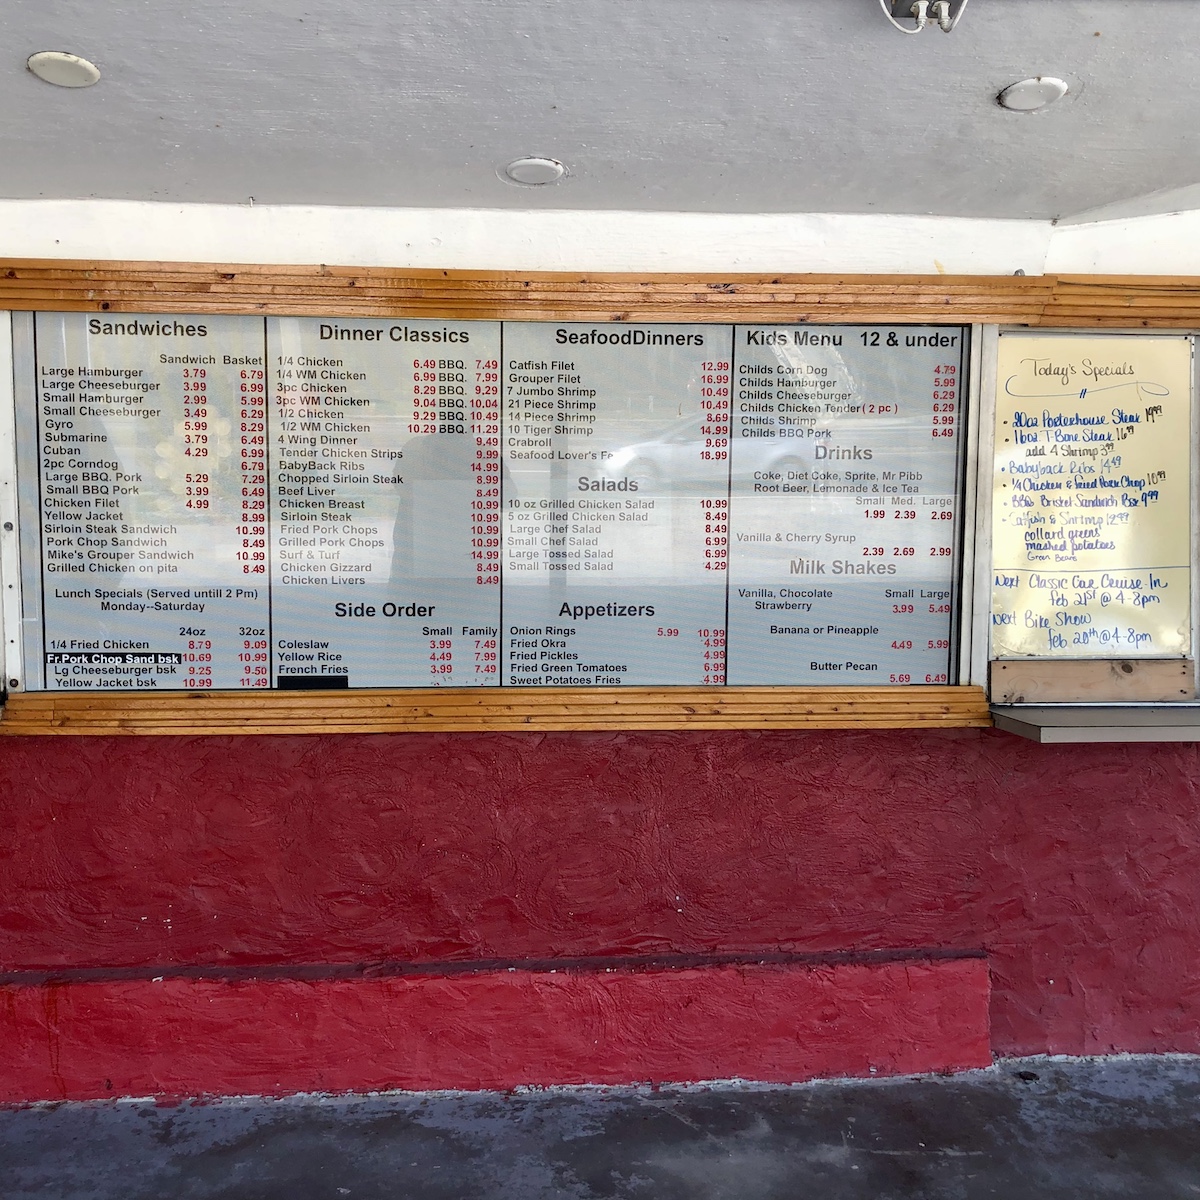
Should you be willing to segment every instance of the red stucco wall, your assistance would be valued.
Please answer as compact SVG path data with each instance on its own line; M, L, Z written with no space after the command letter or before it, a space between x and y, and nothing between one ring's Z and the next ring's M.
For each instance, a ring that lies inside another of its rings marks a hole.
M218 981L179 978L0 987L0 1104L42 1099L251 1094L445 1088L502 1090L528 1084L614 1084L742 1078L781 1083L824 1076L907 1074L985 1066L991 1062L987 1033L987 964L977 958L822 967L784 965L564 972L509 970L354 979Z
M949 949L986 952L992 972L992 1048L999 1053L1200 1050L1200 821L1195 802L1198 749L1188 746L1042 747L993 731L366 736L210 739L7 739L0 743L0 968L17 984L42 971L149 977L158 968L651 956Z

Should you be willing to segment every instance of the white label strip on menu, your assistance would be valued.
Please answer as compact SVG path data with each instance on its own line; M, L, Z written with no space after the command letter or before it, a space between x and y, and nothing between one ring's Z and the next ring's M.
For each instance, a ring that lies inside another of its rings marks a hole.
M29 638L49 689L138 689L945 683L951 679L965 330L949 328L512 323L437 320L38 314L19 389L19 470L38 517L21 525L24 562L37 564L40 633Z

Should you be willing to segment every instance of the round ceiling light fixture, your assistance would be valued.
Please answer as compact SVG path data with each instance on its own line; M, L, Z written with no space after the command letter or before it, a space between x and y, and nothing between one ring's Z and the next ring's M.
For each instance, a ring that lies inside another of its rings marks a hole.
M63 51L46 51L32 54L27 61L27 67L36 76L46 82L57 86L71 88L82 88L91 86L98 82L101 76L99 69L87 59Z
M1001 106L1012 111L1029 112L1043 108L1064 96L1068 91L1068 84L1059 78L1051 77L1034 77L1017 82L999 92L998 101Z
M516 159L506 165L501 173L504 180L524 186L543 186L557 182L568 174L566 166L561 161L539 156L525 156Z

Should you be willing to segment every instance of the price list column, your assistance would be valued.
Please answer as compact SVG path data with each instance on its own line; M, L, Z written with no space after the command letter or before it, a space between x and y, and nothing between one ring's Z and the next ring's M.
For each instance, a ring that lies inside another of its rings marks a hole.
M499 324L478 322L315 320L287 318L268 324L274 660L277 686L312 688L495 685L499 676L500 534Z
M235 553L242 577L270 590L268 564L268 533L269 525L266 429L266 366L264 354L246 359L238 368L238 414L236 448L240 478L240 505L239 524L236 531L239 544ZM241 686L267 689L271 684L269 630L269 618L265 629L260 621L239 625L240 646L238 654Z
M503 538L504 542L503 683L508 686L723 684L725 672L725 580L727 575L730 354L729 326L604 326L537 324L505 324L502 375L504 410Z
M733 396L732 529L729 603L730 683L743 684L943 684L949 681L956 575L954 561L958 522L960 405L966 331L957 327L739 327L735 333L737 369Z
M35 325L45 687L52 689L200 689L268 686L269 677L254 655L264 653L269 611L263 530L265 520L264 449L261 444L262 401L253 392L254 375L263 377L263 322L258 318L37 314Z

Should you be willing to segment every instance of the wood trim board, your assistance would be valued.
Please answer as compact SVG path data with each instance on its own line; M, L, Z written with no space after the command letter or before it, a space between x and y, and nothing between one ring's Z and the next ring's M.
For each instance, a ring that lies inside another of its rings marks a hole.
M980 728L992 724L986 697L982 687L716 687L539 689L499 688L363 690L345 691L114 693L37 692L11 695L0 719L0 735L132 735L397 733L406 732L537 732L591 730L773 730L897 728Z
M16 259L0 259L0 308L27 311L183 312L300 315L443 317L488 320L662 321L871 323L995 323L1057 328L1200 328L1200 280L1194 277L757 274L720 275L474 272L355 267Z
M1006 659L992 661L990 665L990 692L994 703L1004 705L1070 703L1181 703L1195 698L1195 663L1192 659L1147 660L1091 659Z

